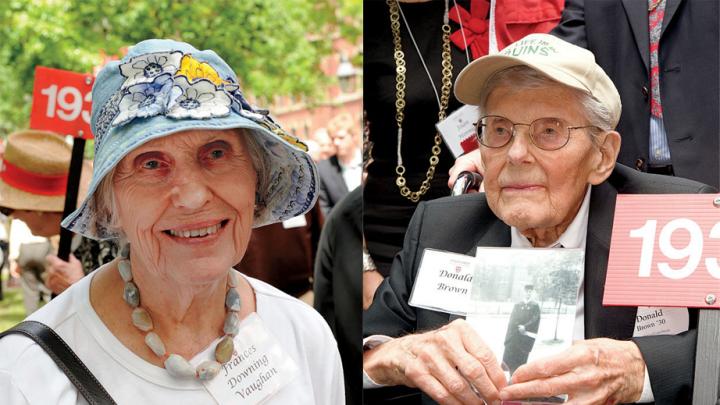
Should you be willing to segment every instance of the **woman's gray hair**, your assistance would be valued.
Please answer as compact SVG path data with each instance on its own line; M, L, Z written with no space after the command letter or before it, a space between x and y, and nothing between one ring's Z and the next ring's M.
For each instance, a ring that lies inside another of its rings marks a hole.
M518 91L533 89L541 89L550 86L562 86L572 91L576 98L576 100L582 107L585 116L588 120L590 125L597 127L603 132L610 131L614 129L610 111L595 98L591 95L578 89L560 83L527 66L515 66L499 71L490 77L481 91L480 98L480 112L481 116L485 115L485 106L488 96L496 89L500 87L508 87ZM599 134L596 129L595 131L591 131L593 142Z
M118 218L116 214L118 211L113 189L113 181L117 168L116 166L107 174L99 184L95 192L93 200L97 220L96 224L97 228L103 228L112 234L118 235L118 239L117 243L121 246L126 243L126 237L120 226ZM234 130L240 136L244 136L246 143L247 149L257 176L256 193L256 202L258 197L258 190L265 190L269 184L268 171L268 164L262 148L258 143L258 135L247 129L238 128ZM254 218L258 216L256 204L255 209Z

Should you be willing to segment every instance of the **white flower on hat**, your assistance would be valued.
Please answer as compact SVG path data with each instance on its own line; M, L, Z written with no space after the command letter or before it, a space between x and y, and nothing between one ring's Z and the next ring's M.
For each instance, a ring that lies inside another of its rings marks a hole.
M161 52L144 54L133 58L120 66L121 75L127 78L120 89L124 89L136 84L152 82L158 76L164 73L175 74L179 68L183 52L176 51L172 52Z
M191 84L184 75L177 77L173 91L177 97L171 103L167 116L178 119L188 118L199 119L225 116L230 114L231 98L223 91L218 89L213 83L208 80L202 79Z
M119 113L112 122L112 125L122 125L136 118L145 118L155 116L166 112L170 98L173 85L173 80L171 74L162 74L150 83L142 83L136 84L128 88L128 92L122 97L118 107Z

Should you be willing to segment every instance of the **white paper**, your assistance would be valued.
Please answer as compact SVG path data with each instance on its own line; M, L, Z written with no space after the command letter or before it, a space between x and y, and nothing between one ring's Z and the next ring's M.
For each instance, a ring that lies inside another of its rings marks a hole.
M409 301L411 306L460 315L466 314L474 267L474 258L470 256L431 249L425 249Z
M476 146L477 145L475 124L479 121L479 108L476 106L465 105L452 113L444 120L435 125L443 138L445 143L456 158L462 155L466 152L461 145L463 141L471 142Z
M638 307L636 317L633 333L633 337L651 336L660 335L675 335L689 330L689 313L687 308L657 307Z
M307 221L305 217L305 215L300 215L286 220L282 222L283 226L284 229L288 229L300 227L303 227L307 225Z
M256 313L252 313L241 322L239 333L234 340L235 350L231 359L223 365L219 375L212 380L203 382L208 391L219 404L259 404L265 402L294 379L299 371L297 366L289 355L283 350L278 341L265 326L262 320Z

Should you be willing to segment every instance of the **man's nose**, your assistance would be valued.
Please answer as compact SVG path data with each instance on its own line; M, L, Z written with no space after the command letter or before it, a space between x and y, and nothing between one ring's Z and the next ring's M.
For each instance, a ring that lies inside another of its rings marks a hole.
M516 124L513 129L513 138L511 139L509 148L507 152L508 156L508 159L511 163L518 164L525 162L529 155L529 150L531 142L530 137L530 128L526 126Z

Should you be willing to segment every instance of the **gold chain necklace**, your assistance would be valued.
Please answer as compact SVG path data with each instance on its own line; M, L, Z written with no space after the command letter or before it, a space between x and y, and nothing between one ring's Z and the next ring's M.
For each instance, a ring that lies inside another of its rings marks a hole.
M430 188L430 183L433 179L441 150L442 139L437 130L434 139L434 144L431 150L432 154L429 160L430 164L425 177L418 191L411 191L404 176L406 169L402 161L401 151L402 137L402 125L404 118L405 96L406 82L405 78L406 66L401 44L399 6L396 0L385 0L389 8L394 47L394 56L396 67L396 118L398 130L398 162L396 168L396 184L399 188L400 194L416 204ZM450 38L450 25L446 20L442 27L443 34L442 67L442 83L440 101L440 106L438 114L439 120L445 119L452 83L452 72Z

